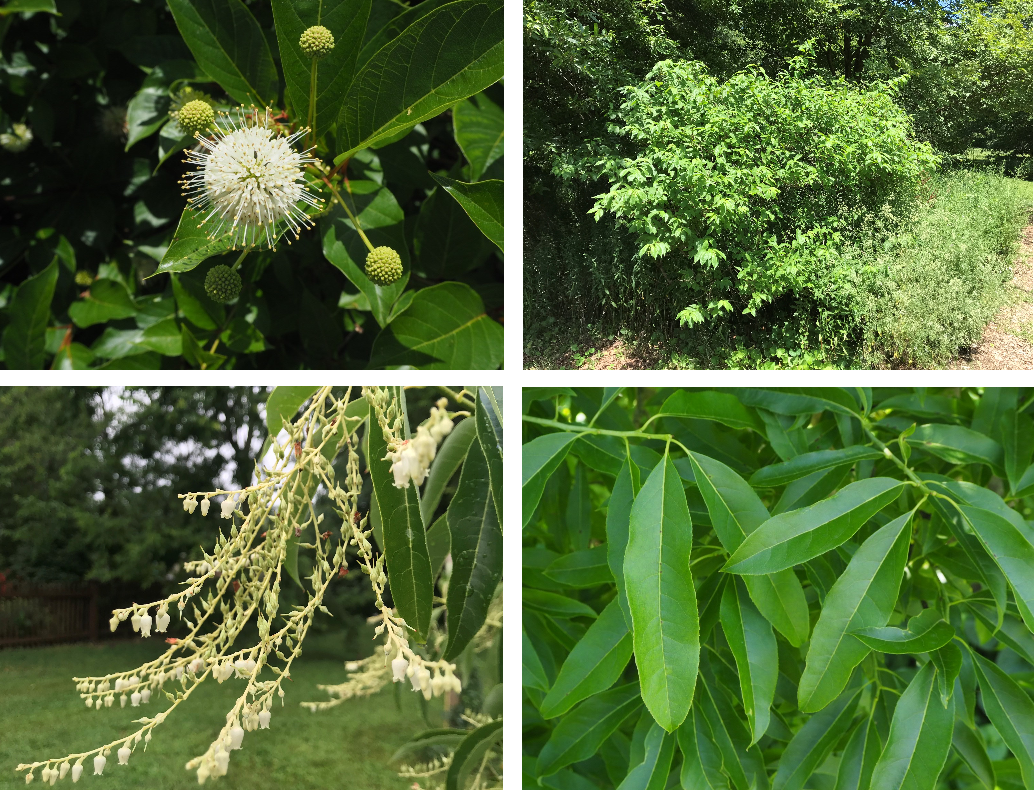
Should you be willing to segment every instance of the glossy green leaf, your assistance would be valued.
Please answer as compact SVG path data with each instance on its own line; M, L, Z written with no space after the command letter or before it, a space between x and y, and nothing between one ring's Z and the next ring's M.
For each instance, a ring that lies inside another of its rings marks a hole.
M487 461L479 443L473 441L464 462L456 492L448 508L448 518L453 566L446 602L448 641L444 654L445 660L454 660L483 626L491 600L502 575L502 533L492 495Z
M1024 786L1034 788L1034 702L1020 686L1000 668L977 653L971 651L975 670L981 693L981 699L985 713L1019 763Z
M461 465L476 435L475 421L469 418L458 421L437 452L424 484L421 499L421 512L424 522L428 521L437 509L447 485Z
M448 522L448 516L446 512L436 520L426 532L426 539L428 547L429 560L433 576L437 578L451 549L451 535Z
M617 790L665 790L675 749L676 738L674 734L667 732L660 726L655 723L647 734L644 745L645 753L643 761L637 765L630 767L630 771Z
M896 705L887 743L873 772L871 787L890 790L905 788L917 790L933 790L950 748L955 710L954 697L945 708L936 694L935 669L932 663L928 663L915 675Z
M500 718L478 727L469 733L454 751L449 767L446 773L445 790L461 790L467 777L472 771L476 772L486 750L502 742L503 730L503 720Z
M909 443L951 463L960 464L978 463L987 465L996 470L1002 469L1004 454L1000 444L985 435L959 425L928 424L918 426L912 436L908 439Z
M446 4L417 19L396 38L388 42L361 67L341 105L336 132L339 147L346 150L335 158L336 164L349 158L356 152L391 137L401 130L439 114L458 101L480 92L503 77L502 0L457 0Z
M763 760L756 745L748 749L749 731L732 709L732 701L714 681L708 681L702 674L693 710L700 710L710 729L716 746L722 757L723 769L737 790L749 790L753 787L768 788L768 781Z
M966 606L995 638L1015 651L1034 666L1034 636L1019 617L1015 606L1009 604L999 624L995 611L986 600L967 599Z
M274 103L278 92L278 78L275 64L262 29L246 6L239 0L169 0L168 4L183 38L197 62L234 100L241 104L263 107Z
M606 543L608 564L617 588L617 599L629 629L632 627L631 613L629 609L623 569L625 552L628 542L628 534L631 511L639 478L639 468L627 457L615 480L608 505L606 525L607 539Z
M470 177L472 181L478 181L491 164L503 156L503 146L504 130L502 109L488 98L487 94L481 93L457 104L453 109L453 121L456 140L470 166Z
M1024 473L1030 464L1032 452L1034 452L1034 423L1029 416L1018 412L1014 409L1009 409L1004 415L1000 429L1003 451L1003 466L1012 492L1020 491L1020 484Z
M714 742L712 732L699 706L694 706L686 720L677 731L678 744L683 756L683 761L680 773L680 783L682 790L726 790L729 786L729 779L723 772L723 762L721 753Z
M691 452L690 458L698 488L707 508L715 531L724 548L734 553L746 537L769 519L769 514L753 489L731 468L706 456ZM795 647L807 640L810 627L808 608L801 584L792 570L788 569L771 574L745 577L747 588L755 604L761 612Z
M869 647L848 634L860 628L885 626L892 614L903 574L911 535L911 513L907 513L874 532L859 548L827 596L814 629L798 691L799 706L802 711L809 712L821 710L838 696L846 686L854 669L870 651Z
M383 533L383 545L391 594L399 614L414 631L416 641L423 642L426 638L431 616L433 596L433 580L424 527L421 519L416 489L413 484L401 489L395 487L389 461L384 459L387 454L387 446L381 429L374 424L368 432L369 453L368 462ZM454 552L456 535L453 531Z
M4 353L4 362L8 370L21 369L42 369L45 355L46 330L51 311L51 305L58 277L58 264L56 258L42 271L24 280L15 291L9 310L9 322L3 332L2 342Z
M566 596L546 591L524 588L522 592L522 601L525 607L539 611L555 617L565 618L586 617L596 618L597 614L590 606Z
M720 609L722 628L735 659L740 681L741 697L752 734L751 746L757 742L768 729L770 717L770 708L774 698L778 673L778 659L776 639L771 626L754 605L742 580L734 577L726 586Z
M773 515L800 509L814 504L828 496L840 487L851 472L850 467L843 466L814 472L790 483L785 487L779 499L771 510Z
M175 320L171 317L151 325L144 329L140 345L165 356L176 357L182 355L182 333Z
M600 545L592 548L565 554L553 561L544 571L545 576L569 587L584 588L610 583L614 581L608 561L608 550L606 545Z
M572 443L577 440L578 434L571 432L557 432L538 437L522 446L522 499L523 525L526 526L534 515L546 483L549 478L564 459L569 451Z
M852 630L849 633L871 649L885 653L896 654L922 653L935 650L950 642L955 634L955 629L941 618L940 614L936 609L928 608L909 620L906 628L884 627L864 627Z
M545 692L549 690L549 682L547 678L540 659L526 632L522 629L522 685L526 687L535 688Z
M503 391L501 387L490 388L478 387L475 405L475 420L477 436L488 463L493 499L498 519L502 525L503 503L503 448L502 405Z
M540 706L540 714L547 719L562 715L584 699L609 688L618 680L627 665L632 654L632 636L616 601L611 601L571 651L564 663L555 682Z
M961 650L954 642L950 642L930 653L931 660L937 670L937 683L942 705L947 707L950 697L954 694L955 682L960 673L962 662Z
M553 730L538 756L536 773L541 777L550 776L566 766L590 758L620 725L636 713L641 708L641 702L638 683L630 683L593 696L568 713Z
M476 291L464 283L447 282L419 290L408 308L397 317L374 341L370 367L396 367L412 365L428 369L474 369L491 370L500 367L503 355L503 330L501 325L487 316L481 298Z
M1008 518L996 512L977 507L964 506L960 509L974 533L1002 571L1015 593L1020 612L1028 627L1034 631L1034 586L1034 531L1020 517Z
M225 230L215 237L210 237L218 223L218 218L209 219L206 223L204 213L196 211L188 206L184 209L171 242L154 274L191 271L208 258L228 252L232 245L229 231Z
M873 770L882 750L882 744L874 722L870 718L860 721L845 746L838 770L835 790L869 790Z
M827 411L853 416L860 411L857 402L846 389L827 387L789 387L785 388L762 388L738 389L734 391L745 405L760 407L777 414L792 415L810 414Z
M752 486L763 487L777 487L819 471L854 464L863 460L875 460L883 458L882 452L869 447L851 446L836 450L822 450L799 455L788 461L764 467L753 474L749 481Z
M286 84L286 97L299 121L308 123L313 60L302 52L299 38L307 28L320 24L330 30L335 40L334 48L324 57L315 63L316 109L314 121L317 134L327 132L335 122L342 102L352 81L358 56L365 34L371 6L371 0L273 0L272 5L281 63Z
M318 387L292 386L277 386L269 396L266 403L266 425L270 436L276 437L283 428L283 421L291 422L303 404L318 391Z
M0 17L10 14L19 13L24 13L29 14L37 12L42 12L54 14L59 14L55 4L55 0L9 0L3 7L0 7Z
M470 218L486 237L502 251L504 243L503 222L503 180L489 180L472 183L460 182L431 172L432 178L456 200Z
M633 624L634 648L644 702L655 720L668 732L674 731L684 720L692 703L699 657L699 627L694 586L689 564L692 542L692 525L681 481L670 457L666 455L644 484L631 508L628 545L625 554L623 570Z
M839 546L854 535L868 520L899 496L905 484L890 478L878 477L857 481L850 484L831 497L807 508L774 516L749 535L730 558L724 569L731 573L750 574L773 573L807 561Z
M844 734L849 730L862 688L846 689L817 713L811 716L795 734L782 753L772 785L773 790L801 790L817 768L824 762Z
M659 410L658 415L701 419L715 421L735 429L747 428L764 435L765 426L757 414L745 406L734 395L715 391L693 390L679 390L669 396Z
M958 717L954 723L954 728L952 736L952 746L986 790L995 790L996 784L994 768L988 755L985 745L977 730Z
M575 467L572 484L567 496L567 503L565 524L569 544L576 552L584 549L588 546L591 536L591 507L588 488L585 478L585 466L580 464Z

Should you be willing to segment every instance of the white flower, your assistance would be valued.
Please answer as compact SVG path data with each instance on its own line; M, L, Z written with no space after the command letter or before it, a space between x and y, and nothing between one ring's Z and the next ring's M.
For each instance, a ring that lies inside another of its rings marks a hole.
M91 708L93 705L93 698L89 697L87 697L85 701L86 707Z
M110 695L106 697L105 698L105 702L104 700L105 707L111 707L114 701L114 695Z
M145 638L149 637L152 623L152 617L145 611L143 615L140 616L139 620L141 636Z
M236 750L241 748L244 735L244 730L238 725L230 729L230 748Z
M203 516L207 516L211 503L207 496L201 503L201 511Z
M145 687L140 693L141 698L141 702L145 704L149 703L151 695L151 690Z
M225 120L226 128L215 128L214 140L195 135L206 151L188 151L187 161L199 167L182 182L194 206L205 214L204 223L215 217L216 226L213 237L226 230L232 237L232 244L254 245L264 236L265 243L272 248L279 236L289 228L297 239L301 228L313 225L300 203L315 207L321 202L306 189L303 178L305 165L317 161L307 155L312 149L299 153L291 145L309 131L301 129L288 136L281 136L267 108L264 119L255 112L250 120L239 110L237 122ZM277 228L282 221L288 228Z
M79 763L72 766L71 773L73 783L78 782L83 770L83 766Z
M102 754L98 754L94 759L94 775L102 775L102 773L106 763L106 759Z
M141 695L139 691L134 691L131 696L131 703L134 708L140 705Z
M134 612L131 618L131 624L134 632L140 632L141 619L139 613Z
M351 672L357 671L359 668L359 662L346 662L345 667L346 671Z
M27 775L26 773L25 782L26 784L30 784L33 781L34 777L33 773L30 771Z
M41 775L41 780L44 782L48 782L50 778L51 771L48 765L42 769Z
M126 694L122 694L120 698L120 704L122 708L124 708L128 699L127 695Z
M117 626L120 621L117 615L113 615L109 621L109 626L112 633L117 629Z
M400 651L396 658L391 663L393 675L393 682L401 682L405 677L406 670L409 664L409 662L403 657Z
M194 658L190 663L188 667L189 671L193 674L197 675L203 667L203 660L200 658Z
M227 519L231 517L236 507L234 495L228 495L221 504L221 517Z
M267 710L263 710L258 714L259 724L261 729L268 729L271 716L271 712Z
M131 750L125 745L117 751L118 759L120 765L127 765L129 758L131 754Z
M220 750L215 753L216 770L215 774L218 776L222 776L227 773L230 756L228 752L220 748Z
M161 608L158 611L155 620L155 625L157 632L165 632L170 620L167 610L166 605L163 604Z
M0 147L12 153L19 153L23 151L31 144L33 137L32 131L24 124L20 123L13 123L12 128L13 134L7 133L0 134ZM27 781L31 781L31 773Z
M66 761L60 765L58 773L58 778L63 779L66 775L70 767L69 763Z

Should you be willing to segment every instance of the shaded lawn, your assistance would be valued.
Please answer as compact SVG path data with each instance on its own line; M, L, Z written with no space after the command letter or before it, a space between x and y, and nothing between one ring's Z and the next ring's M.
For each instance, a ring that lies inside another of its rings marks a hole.
M413 734L427 728L415 692L400 693L401 713L392 687L366 699L351 700L330 711L311 713L297 703L327 699L316 684L341 682L346 677L339 637L311 634L286 686L285 707L274 706L270 729L246 733L242 750L234 752L227 776L209 781L227 789L356 787L365 790L404 790L413 783L397 777L388 762L391 754ZM85 751L135 731L133 719L158 713L170 704L162 695L139 709L125 708L87 709L75 690L72 676L98 675L136 666L157 656L166 645L154 639L96 644L83 644L0 651L0 788L25 787L24 774L13 771L16 764ZM109 756L102 780L92 775L92 758L87 759L81 781L110 790L133 788L165 789L197 787L196 773L183 770L187 760L203 753L218 733L233 702L244 689L244 680L229 680L220 685L209 679L157 729L145 753L140 743L127 766L119 766L114 752ZM440 727L441 702L432 700L431 722ZM38 768L32 786L42 784ZM60 785L71 785L69 776Z

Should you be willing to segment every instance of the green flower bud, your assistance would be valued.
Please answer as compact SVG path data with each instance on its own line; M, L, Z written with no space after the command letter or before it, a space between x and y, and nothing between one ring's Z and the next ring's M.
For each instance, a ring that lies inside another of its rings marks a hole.
M310 27L303 32L299 40L299 44L304 54L314 59L322 59L333 49L335 42L333 34L324 26L318 25Z
M366 276L375 284L381 286L388 286L395 282L401 277L403 270L401 259L398 253L392 248L385 246L380 246L369 252L366 261Z
M94 276L91 272L84 270L78 270L75 274L74 279L76 284L82 287L86 287L92 284Z
M207 130L214 121L215 117L213 109L207 102L196 99L188 102L177 112L177 119L180 127L190 135Z
M209 270L205 280L205 288L208 295L215 301L221 303L229 303L238 297L242 287L242 282L238 273L226 265L218 265Z

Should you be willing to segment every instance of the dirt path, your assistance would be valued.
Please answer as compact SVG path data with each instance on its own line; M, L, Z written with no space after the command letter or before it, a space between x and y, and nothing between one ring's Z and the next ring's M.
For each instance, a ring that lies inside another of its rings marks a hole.
M1034 296L1034 268L1032 264L1034 228L1028 226L1023 233L1020 251L1014 264L1013 276L1008 286L1007 303L999 311L992 322L985 328L981 342L960 359L953 369L966 370L1034 370L1034 320L1032 296Z

